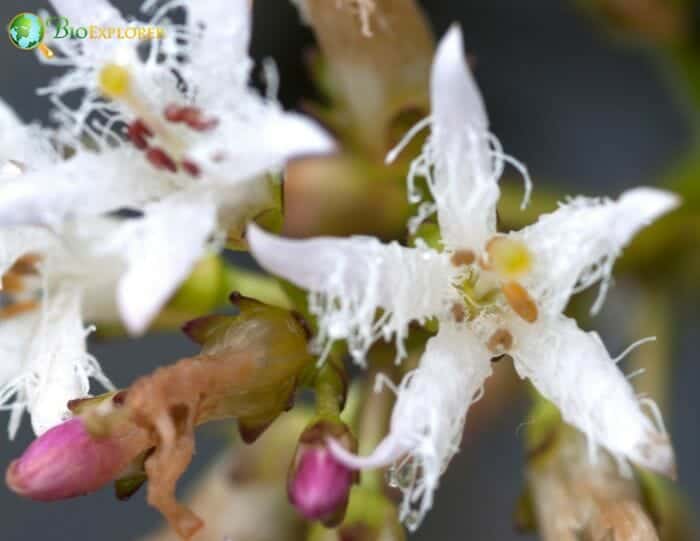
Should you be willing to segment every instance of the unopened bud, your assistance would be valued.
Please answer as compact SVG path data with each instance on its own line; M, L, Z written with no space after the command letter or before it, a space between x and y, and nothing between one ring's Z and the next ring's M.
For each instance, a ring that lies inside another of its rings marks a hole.
M288 477L288 494L290 501L307 520L318 520L330 527L336 526L343 520L348 503L351 488L358 478L357 473L338 462L327 447L324 441L329 437L343 443L349 451L356 452L357 445L355 439L344 425L321 421L304 430Z
M94 439L88 432L82 418L73 418L45 432L29 446L21 457L11 463L6 473L6 482L9 488L20 495L39 501L50 501L71 498L95 491L118 476L130 458L126 448L120 438L108 438Z

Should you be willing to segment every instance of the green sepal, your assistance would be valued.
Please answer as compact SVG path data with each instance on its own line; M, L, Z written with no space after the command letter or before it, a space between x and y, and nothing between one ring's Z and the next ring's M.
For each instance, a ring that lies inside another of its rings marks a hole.
M127 477L114 481L114 489L116 498L121 501L125 501L129 499L144 485L147 480L147 475L144 473L137 475Z
M267 429L274 421L276 418L263 420L264 421L241 419L240 417L237 422L240 436L244 443L251 444L255 442Z
M182 331L197 344L203 345L223 328L231 324L235 319L235 317L226 315L217 315L215 314L201 317L190 321L182 326Z

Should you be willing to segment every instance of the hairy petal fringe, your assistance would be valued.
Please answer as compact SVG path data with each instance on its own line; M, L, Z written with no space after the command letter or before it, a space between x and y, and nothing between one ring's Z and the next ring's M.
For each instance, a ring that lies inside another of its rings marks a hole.
M15 437L24 408L30 413L35 434L39 435L69 417L67 402L72 399L88 396L91 378L98 380L104 387L111 389L112 385L102 372L95 358L86 351L86 333L80 314L81 295L79 288L66 285L46 298L40 311L27 314L18 319L3 322L3 330L15 333L13 350L15 370L13 376L0 386L0 404L11 411L9 430L10 439Z
M335 456L345 464L356 469L383 467L393 463L390 472L391 483L403 492L400 517L411 530L415 530L433 503L433 497L441 476L460 447L467 412L473 400L480 396L480 391L486 378L491 374L490 354L477 337L453 325L443 324L438 334L428 342L419 367L405 376L398 389L389 434L369 457L356 457L339 448L337 444L330 446Z
M671 443L662 426L657 426L644 413L631 385L608 352L597 334L582 331L572 319L559 316L532 324L515 321L512 326L516 341L512 354L517 372L524 378L529 378L537 389L560 409L563 419L580 430L587 436L591 449L591 458L595 460L595 448L600 445L617 456L626 458L642 466L670 476L674 475L675 461Z
M266 233L256 226L250 225L247 236L253 255L263 267L310 291L310 310L319 318L319 332L315 340L315 350L325 356L334 340L345 339L354 359L363 365L366 351L379 338L396 340L398 358L405 356L404 341L408 333L410 321L421 321L444 312L454 294L451 284L457 271L450 265L448 257L422 246L415 248L405 248L396 243L384 244L371 237L356 237L345 239L324 237L307 240L283 239Z
M613 265L622 250L641 229L679 205L679 198L667 191L643 187L629 190L623 193L617 201L600 198L576 197L561 205L555 212L541 216L536 223L512 235L523 240L533 253L534 271L523 280L523 284L538 301L541 308L550 315L561 313L572 295L601 281L600 294L593 307L594 312L601 308L609 283Z

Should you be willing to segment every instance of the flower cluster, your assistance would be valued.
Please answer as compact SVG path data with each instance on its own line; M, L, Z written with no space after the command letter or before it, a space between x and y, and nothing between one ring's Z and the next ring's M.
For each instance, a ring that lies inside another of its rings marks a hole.
M252 443L285 411L293 408L296 389L306 386L315 392L316 415L301 433L288 475L287 496L303 517L334 527L364 518L351 494L369 494L368 483L358 485L359 471L389 467L390 483L404 494L399 512L383 493L374 499L393 530L397 517L414 530L431 507L440 478L459 449L470 405L480 398L495 361L510 357L516 372L559 409L563 420L586 436L591 465L603 448L626 470L631 463L672 477L675 472L674 451L654 403L637 395L617 363L626 353L612 357L596 332L587 332L564 313L573 295L599 284L594 314L603 304L616 258L641 229L680 205L676 195L650 186L627 190L616 199L572 197L521 230L498 230L499 180L508 164L524 177L526 206L532 188L526 167L505 152L490 130L485 106L465 59L461 29L452 26L436 48L430 82L430 116L416 124L386 159L391 164L420 136L423 147L408 169L406 196L417 212L407 223L410 245L367 237L290 239L271 231L263 215L281 210L279 173L291 159L333 153L337 143L317 124L303 115L284 111L276 101L274 76L266 96L251 87L252 60L248 57L251 11L250 0L147 0L142 9L152 15L143 22L125 17L106 0L51 0L55 10L73 21L113 26L156 25L165 29L164 39L145 43L106 39L87 44L71 40L51 40L54 57L43 60L65 71L41 91L52 102L56 130L23 124L7 106L0 102L0 252L4 306L0 309L0 407L11 410L9 433L13 437L26 409L38 438L7 471L7 483L15 492L42 501L82 495L115 480L119 497L128 497L148 479L148 501L162 512L181 537L189 539L203 526L200 517L175 499L175 485L193 457L195 426L217 419L236 418L242 441ZM141 378L123 392L90 398L90 378L111 390L113 386L85 345L93 324L121 325L132 336L146 332L199 262L228 245L247 248L285 294L285 306L272 306L236 293L231 296L239 315L202 315L182 328L203 349L197 354ZM377 388L388 384L397 398L381 437L363 438L357 420L342 415L348 392L343 353L365 368L374 361L381 340L390 344L396 363L395 384L377 362ZM361 22L357 30L372 40L372 23L397 40L377 1L337 2ZM418 366L408 368L409 338L422 326ZM296 2L311 20L315 12L312 0ZM294 296L293 285L309 292L308 303Z

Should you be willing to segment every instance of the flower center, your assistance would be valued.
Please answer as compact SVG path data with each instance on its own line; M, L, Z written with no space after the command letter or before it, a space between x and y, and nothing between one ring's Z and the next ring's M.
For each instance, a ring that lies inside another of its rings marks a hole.
M477 256L472 250L456 250L451 257L452 264L456 267L468 267L465 277L457 288L464 299L465 306L454 304L451 311L455 321L459 322L476 317L481 310L496 303L499 298L503 299L518 316L531 324L538 319L538 310L536 302L518 280L530 272L533 266L533 256L526 244L522 241L502 236L493 237L487 244L483 256Z
M134 111L137 118L128 126L127 135L136 148L143 151L147 159L156 169L167 170L174 173L181 169L193 177L199 177L200 170L196 163L186 158L187 143L183 139L173 128L173 124L179 124L195 132L204 132L212 130L218 125L218 119L205 116L198 107L171 104L167 106L161 115L157 114L139 94L134 84L128 68L119 64L109 63L102 68L98 77L100 91L108 98L121 101ZM153 146L148 140L157 136L161 146Z

